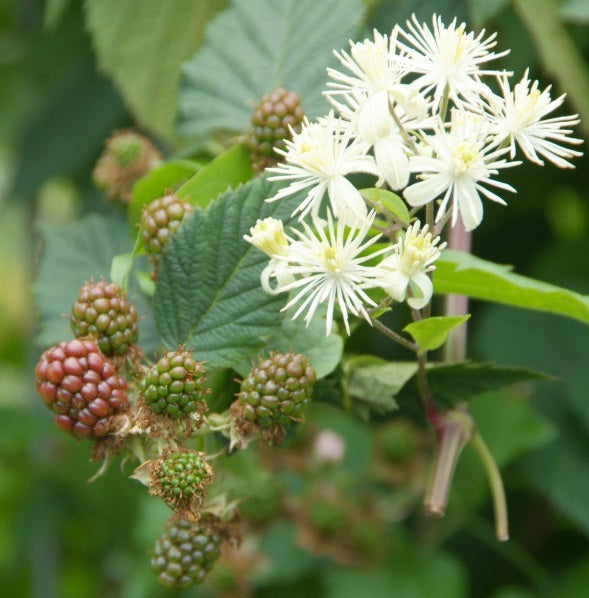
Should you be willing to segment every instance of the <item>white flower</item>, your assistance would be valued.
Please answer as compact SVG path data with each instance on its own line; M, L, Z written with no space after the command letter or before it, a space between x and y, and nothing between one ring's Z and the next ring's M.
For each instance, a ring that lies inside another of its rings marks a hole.
M288 254L288 246L289 242L283 230L283 221L268 217L263 220L258 219L255 226L250 229L250 236L244 234L243 238L257 248L265 253L272 258L282 255Z
M426 225L420 230L420 222L416 221L413 225L409 226L404 236L393 246L394 254L384 258L378 267L381 273L379 284L393 299L399 302L405 301L408 289L412 295L407 300L408 305L415 309L421 309L430 302L433 292L433 285L428 273L435 269L434 262L439 258L441 251L445 248L446 242L439 245L440 237L433 238Z
M427 92L434 89L434 98L437 104L441 100L446 89L456 105L460 106L460 97L467 98L473 95L478 95L483 85L479 79L480 75L497 74L497 70L481 70L480 65L504 55L509 51L494 53L489 50L496 45L495 32L484 40L485 32L484 28L476 37L473 32L466 33L464 23L457 26L455 18L447 28L443 23L440 16L432 15L433 33L425 23L419 23L414 14L411 20L406 22L408 32L399 27L399 33L408 43L398 42L398 46L406 55L407 68L413 72L421 75L412 84Z
M491 143L493 139L489 132L489 124L483 117L453 109L450 131L441 126L434 134L426 136L423 140L431 147L432 155L415 156L410 159L411 172L417 172L422 180L407 187L404 192L405 199L412 206L422 206L442 196L442 200L436 216L436 222L440 221L444 215L449 202L452 200L452 227L456 224L459 212L466 231L470 231L479 225L483 216L483 207L480 194L495 202L505 205L505 201L495 193L483 185L492 186L515 193L513 186L491 179L501 169L517 165L521 162L508 161L499 157L507 152L509 148L493 148Z
M546 119L544 117L562 105L566 94L552 100L550 94L550 86L542 91L538 90L538 81L530 81L527 69L520 82L515 85L513 91L510 88L507 72L498 77L503 97L489 96L486 107L491 113L491 117L498 144L508 139L511 158L514 158L516 142L527 159L543 166L543 158L562 168L574 168L568 159L581 156L582 153L563 146L562 144L576 145L582 143L581 139L570 137L571 128L580 122L578 115L563 116Z
M358 220L365 220L367 211L365 203L357 189L346 179L346 175L357 172L371 173L378 176L378 172L372 158L366 154L370 146L353 138L351 127L340 119L335 119L331 113L328 117L312 123L305 120L302 129L298 134L291 130L294 139L286 141L286 151L275 149L285 156L286 163L266 170L275 174L268 180L287 180L292 182L266 201L275 201L310 187L305 198L292 214L300 213L301 219L310 212L315 217L318 213L323 196L327 192L334 215L352 225Z
M388 247L363 256L365 250L377 240L378 236L365 240L376 214L372 212L365 218L360 227L352 227L348 232L342 220L335 222L329 210L326 221L314 219L314 231L303 221L304 231L293 230L297 238L290 240L288 255L273 258L262 274L262 286L269 293L296 291L282 312L298 304L293 320L306 311L304 319L308 326L319 305L327 303L326 334L330 334L333 324L334 312L336 304L342 314L346 331L350 333L348 313L371 320L364 305L376 306L363 289L374 287L375 268L363 264L368 260L391 249ZM273 287L270 283L270 279L276 279ZM289 282L281 282L290 278Z

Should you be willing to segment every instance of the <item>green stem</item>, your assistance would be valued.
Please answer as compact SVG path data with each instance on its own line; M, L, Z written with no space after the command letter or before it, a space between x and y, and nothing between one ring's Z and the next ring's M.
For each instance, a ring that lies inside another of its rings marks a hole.
M392 330L387 326L381 322L377 319L371 317L371 321L375 328L384 334L389 338L400 344L413 352L418 353L419 347L417 344L410 341Z
M471 441L485 468L491 488L495 519L495 530L497 539L501 541L506 541L509 539L508 516L506 500L503 482L498 468L488 448L484 442L478 430L472 437Z

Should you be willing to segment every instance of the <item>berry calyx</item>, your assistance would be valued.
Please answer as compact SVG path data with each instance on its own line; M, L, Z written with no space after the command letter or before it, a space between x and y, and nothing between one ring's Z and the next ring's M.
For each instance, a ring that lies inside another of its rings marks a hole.
M160 583L166 587L183 589L202 582L221 554L222 535L212 526L197 522L190 522L180 519L176 519L171 521L168 527L155 542L150 564Z
M125 355L132 344L136 343L138 339L138 319L136 310L133 304L126 299L126 295L119 285L102 280L97 282L86 282L79 291L77 299L71 308L70 322L73 333L77 338L90 336L95 339L101 351L106 355Z
M104 150L96 164L92 174L95 184L106 191L108 199L112 200L119 199L125 203L130 201L132 187L136 181L161 162L161 154L148 138L131 130L121 130L116 132L106 141Z
M252 129L246 139L246 144L251 152L252 169L256 172L262 172L265 168L277 164L281 159L280 154L275 152L275 148L285 150L285 139L292 139L291 127L295 132L299 132L303 121L304 113L300 103L300 97L297 93L278 87L268 94L264 95L255 107L251 120Z
M57 427L77 437L102 438L113 430L113 416L120 414L128 409L127 385L126 380L117 375L114 365L106 360L92 340L86 339L75 339L70 341L63 341L47 350L42 354L35 369L36 387L46 406L54 412L54 420Z
M143 209L139 225L141 237L146 250L153 262L157 264L160 256L170 237L176 233L185 217L191 213L193 208L190 204L182 200L172 193L168 193L162 197L156 199L147 204Z
M195 412L203 412L206 408L205 396L208 392L203 364L196 361L189 351L179 349L174 351L169 351L156 363L148 369L140 383L140 387L145 403L154 415L165 416L172 419L179 419L190 415Z

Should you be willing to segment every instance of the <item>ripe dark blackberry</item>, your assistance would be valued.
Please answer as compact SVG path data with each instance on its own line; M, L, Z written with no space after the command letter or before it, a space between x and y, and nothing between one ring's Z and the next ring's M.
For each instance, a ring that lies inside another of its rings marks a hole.
M137 180L161 162L161 154L148 138L131 130L121 130L114 133L106 142L104 150L96 164L92 173L95 184L106 191L107 197L111 200L119 199L125 203L130 201L132 187Z
M35 369L36 379L36 388L47 407L55 413L54 420L57 427L78 437L102 438L112 430L112 417L125 411L128 407L127 386L125 379L117 375L115 368L100 352L96 344L88 339L75 339L68 342L64 341L43 352Z
M126 293L116 284L102 280L98 282L86 282L81 288L71 311L70 321L72 330L76 338L90 336L95 338L100 349L105 355L124 355L138 339L138 326L136 309L126 298Z
M281 157L273 148L285 149L285 139L293 139L289 126L297 132L300 130L304 115L300 102L300 96L296 93L280 87L275 89L270 93L263 96L255 108L251 120L253 127L246 139L246 143L251 152L252 166L255 172L260 172L269 166L273 166L280 161Z
M285 353L272 353L268 359L261 360L257 366L253 367L248 376L242 381L238 399L242 417L245 421L254 423L263 428L274 426L282 426L290 420L296 420L300 418L311 399L313 387L316 377L315 371L309 363L307 357L301 354Z
M168 193L162 197L153 200L143 208L139 226L142 240L146 250L153 262L157 264L160 255L169 239L178 229L184 218L192 212L192 206L172 193Z
M161 497L168 506L179 511L194 514L203 504L207 486L213 481L213 472L210 466L206 461L203 453L186 450L180 450L162 457L151 464L150 471L150 493Z
M205 395L207 394L205 373L202 363L196 361L190 352L179 349L175 351L170 351L148 370L140 383L140 388L146 404L154 415L163 415L176 420L197 411L202 413L206 408Z
M151 560L151 567L156 574L159 582L166 587L179 588L185 589L195 584L201 583L221 554L222 535L200 523L193 523L180 519L175 519L155 543Z

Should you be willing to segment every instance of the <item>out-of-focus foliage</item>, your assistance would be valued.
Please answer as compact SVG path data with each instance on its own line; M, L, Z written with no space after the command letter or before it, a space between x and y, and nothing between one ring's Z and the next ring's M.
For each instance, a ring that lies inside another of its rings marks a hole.
M85 484L98 466L88 463L86 447L56 432L33 389L32 367L43 347L67 332L67 299L85 278L108 274L109 255L131 251L134 240L123 221L121 205L107 205L89 181L92 168L111 130L136 124L157 137L167 155L198 160L153 177L154 186L186 183L213 156L193 156L191 148L204 146L193 134L209 133L197 83L220 74L199 71L212 49L205 32L219 30L225 55L220 106L225 109L234 89L247 89L225 120L214 120L240 135L247 124L248 94L267 92L276 83L267 72L255 72L252 86L231 78L232 59L241 58L240 71L271 65L279 83L289 85L289 67L308 93L323 76L321 61L307 61L306 37L293 20L281 21L291 52L282 64L274 55L251 64L238 44L260 30L227 29L246 2L156 1L7 0L0 8L0 501L0 586L5 596L152 598L176 595L155 585L146 554L169 512L114 466L97 482ZM527 598L533 596L583 597L589 582L589 404L587 400L589 329L578 321L475 302L470 323L472 357L549 373L560 379L488 392L471 400L473 415L505 475L512 526L511 542L498 545L488 524L490 509L486 481L469 448L460 461L446 519L430 521L421 514L420 503L426 478L427 434L419 421L400 418L392 397L396 388L368 403L355 400L351 387L346 412L326 404L312 405L306 428L260 463L248 452L225 458L233 486L248 492L242 508L252 531L239 555L226 555L208 585L192 592L192 596L228 596L248 576L256 597L305 595L320 598L356 596ZM433 11L497 33L500 48L512 48L504 66L519 73L529 65L533 76L555 84L554 94L569 92L569 111L587 112L589 90L588 2L584 0L446 0L442 2L370 0L360 21L361 3L346 2L345 27L332 13L317 25L317 34L328 47L376 27L383 32L412 13L429 22ZM517 272L583 293L589 293L589 159L584 157L572 172L541 171L530 164L511 177L519 191L507 207L488 205L484 224L474 237L477 256L514 266ZM389 363L406 357L402 350L392 351L369 329L354 333L344 349L351 356L371 350ZM332 367L341 346L314 347L328 377L320 381L323 396L339 401L342 373ZM67 244L95 246L96 268L78 268L75 248L60 268L39 266L39 255L67 255ZM318 440L329 433L345 448L338 466L318 460ZM34 292L56 297L51 311L34 308L27 285L41 267ZM303 342L300 328L274 331L276 347ZM157 349L153 322L143 321L141 335L148 352ZM221 372L215 383L235 392L232 373ZM152 190L137 187L138 207ZM72 225L74 217L101 211ZM199 212L194 224L212 217ZM203 54L194 54L204 38ZM161 310L166 298L155 298Z

